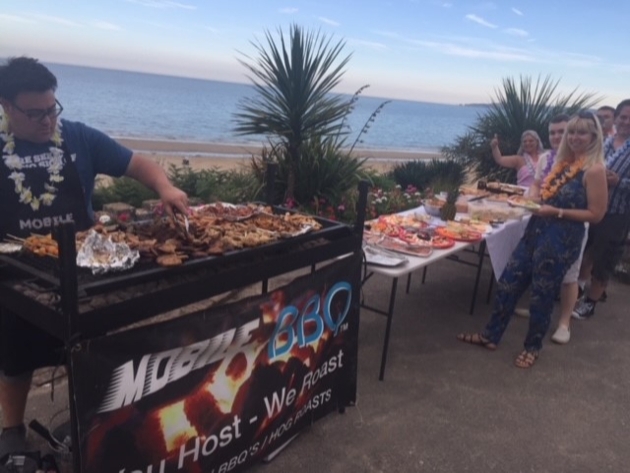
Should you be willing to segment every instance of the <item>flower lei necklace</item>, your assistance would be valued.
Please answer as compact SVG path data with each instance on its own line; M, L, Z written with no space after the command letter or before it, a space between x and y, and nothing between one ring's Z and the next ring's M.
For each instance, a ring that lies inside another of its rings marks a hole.
M23 168L22 161L18 155L14 153L15 147L15 139L13 134L9 130L9 123L7 115L3 115L0 124L0 138L5 144L3 148L2 157L4 164L13 172L8 176L14 183L14 190L19 196L19 202L30 206L35 211L39 209L41 205L47 206L51 206L56 197L57 189L55 185L65 180L60 174L63 167L63 159L64 153L61 148L63 141L61 134L61 122L57 122L55 130L51 139L54 145L49 148L52 155L47 171L49 175L48 182L44 184L45 191L39 195L34 195L30 187L25 186L25 174L19 171Z
M574 178L582 170L584 163L584 159L580 159L570 163L565 160L556 163L545 179L541 187L541 196L543 200L547 200L556 195L562 186Z

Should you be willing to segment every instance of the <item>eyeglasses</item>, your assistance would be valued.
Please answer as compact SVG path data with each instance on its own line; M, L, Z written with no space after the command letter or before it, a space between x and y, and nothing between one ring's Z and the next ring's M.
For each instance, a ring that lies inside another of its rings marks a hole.
M63 112L63 107L58 100L55 99L56 104L48 109L36 109L24 110L12 102L12 106L17 110L24 114L30 121L37 122L41 122L47 117L52 119L57 117Z

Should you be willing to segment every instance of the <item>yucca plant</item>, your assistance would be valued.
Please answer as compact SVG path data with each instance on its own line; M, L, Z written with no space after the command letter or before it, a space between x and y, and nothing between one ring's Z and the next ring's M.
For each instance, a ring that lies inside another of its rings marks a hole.
M315 137L302 143L300 150L300 157L293 168L297 181L293 196L287 198L295 201L298 205L305 204L315 198L323 198L334 202L340 200L341 196L357 185L358 181L364 177L363 167L365 160L352 157L348 152L342 149L341 143L334 136L325 138ZM275 201L281 201L290 177L290 168L289 163L291 159L284 147L280 146L272 146L264 148L262 157L253 157L252 162L255 174L262 180L264 175L266 163L271 161L279 163L275 183Z
M579 110L592 107L600 98L590 93L578 93L577 88L564 96L557 92L559 81L554 81L548 76L543 79L539 77L534 81L529 77L520 77L518 82L510 77L503 79L501 88L495 90L495 97L486 111L478 116L476 121L463 136L459 136L453 145L444 147L441 152L446 156L460 161L478 178L494 178L507 182L515 182L515 170L502 168L496 164L492 157L489 143L495 133L499 136L501 151L504 155L516 154L519 147L522 132L528 129L536 131L543 141L544 146L548 148L548 125L551 118L560 113L573 114Z
M333 134L338 135L344 132L342 124L352 105L348 99L331 93L340 81L351 55L341 56L345 44L342 40L333 44L330 39L318 32L309 32L295 24L290 27L288 39L279 28L277 41L269 31L265 32L266 43L258 41L251 42L258 54L257 59L243 54L244 59L238 59L248 70L257 95L239 104L240 111L236 115L236 132L243 135L256 134L267 136L273 147L281 146L288 165L286 196L293 199L296 188L296 172L305 143Z

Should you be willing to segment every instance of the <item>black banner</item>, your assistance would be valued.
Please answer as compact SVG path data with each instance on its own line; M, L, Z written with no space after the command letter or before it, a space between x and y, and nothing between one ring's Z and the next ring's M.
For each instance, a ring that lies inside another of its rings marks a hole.
M75 383L76 412L79 426L82 471L93 473L216 473L235 472L279 448L303 428L330 412L354 403L356 391L359 309L360 255L352 255L270 293L164 322L110 335L83 343L71 355L71 368Z

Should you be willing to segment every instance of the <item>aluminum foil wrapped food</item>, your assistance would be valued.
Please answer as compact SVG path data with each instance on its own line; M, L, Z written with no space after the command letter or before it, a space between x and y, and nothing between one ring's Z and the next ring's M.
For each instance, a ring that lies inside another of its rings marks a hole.
M103 274L112 271L121 271L131 268L138 261L140 256L138 250L133 250L125 243L116 243L112 242L110 237L90 230L87 236L81 246L77 254L77 266L91 269L93 274Z

